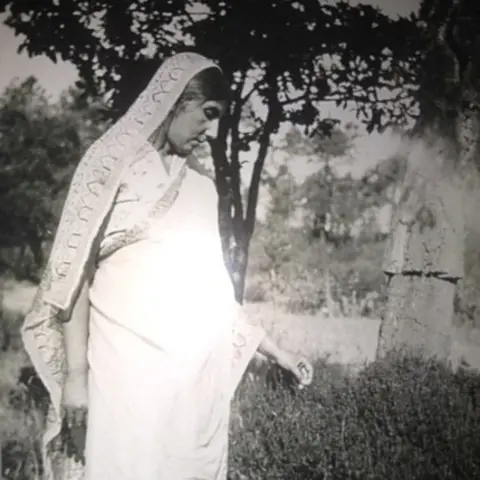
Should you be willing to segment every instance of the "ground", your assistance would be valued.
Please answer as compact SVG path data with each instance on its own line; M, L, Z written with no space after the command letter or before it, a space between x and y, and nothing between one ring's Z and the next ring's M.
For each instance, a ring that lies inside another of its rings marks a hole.
M322 315L300 315L286 314L272 304L260 303L246 305L247 311L254 321L261 322L270 334L284 347L304 354L313 359L322 358L327 358L333 363L347 364L358 366L366 362L370 362L374 359L377 343L380 320L361 318L337 318L329 319ZM467 329L457 328L453 331L454 339L452 361L455 365L463 358L473 367L480 370L480 329ZM35 292L35 286L26 282L20 283L5 279L3 283L3 307L5 311L24 313L28 308Z

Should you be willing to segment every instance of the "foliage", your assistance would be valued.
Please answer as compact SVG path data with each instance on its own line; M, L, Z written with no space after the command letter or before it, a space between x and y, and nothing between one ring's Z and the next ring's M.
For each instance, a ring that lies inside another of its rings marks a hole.
M377 209L385 204L384 185L376 192L371 192L364 178L354 178L350 175L339 174L337 166L350 154L351 133L337 128L334 136L323 137L319 135L307 137L297 128L292 128L285 137L287 155L299 154L316 159L317 170L298 185L289 168L293 161L287 158L272 175L264 175L265 188L269 195L269 202L265 218L259 223L251 244L250 263L246 297L250 301L274 301L293 312L315 312L325 306L328 280L336 312L345 315L374 315L378 313L380 293L383 282L381 266L385 236L380 229L376 219Z
M459 479L476 478L480 475L479 412L477 405L480 388L480 376L463 371L453 374L440 363L423 361L419 356L392 354L387 358L376 362L365 368L357 377L352 377L336 367L317 362L313 387L291 395L286 389L255 388L245 382L235 401L236 414L232 423L229 479L285 479L312 480L356 478L361 479Z
M72 173L87 145L101 133L105 124L100 119L103 105L92 100L83 99L77 90L70 89L55 103L48 99L45 92L33 76L21 83L8 86L0 100L0 222L2 226L0 237L0 248L11 247L19 247L24 250L28 245L34 257L33 274L43 263L43 247L55 228ZM19 268L18 264L15 273L20 274Z
M39 396L32 397L32 391L27 386L26 379L22 378L22 374L25 368L29 366L27 356L22 347L19 334L22 317L0 310L0 374L0 447L2 471L0 473L2 479L15 480L36 480L40 478L41 470L40 461L39 440L42 433L43 418Z
M353 146L354 141L358 136L357 127L351 123L341 126L339 122L334 119L326 119L325 121L330 123L330 129L326 132L319 129L308 134L308 130L299 125L295 124L290 127L282 140L280 147L292 156L303 156L307 157L313 162L326 162L346 156L349 154Z
M242 299L249 243L254 230L260 178L272 138L285 120L326 133L332 130L332 122L319 114L319 103L330 100L342 106L355 105L360 120L366 123L369 130L380 129L391 123L401 123L415 112L412 96L415 90L417 58L423 44L413 19L391 19L370 6L314 0L259 2L252 0L233 2L210 0L179 2L170 0L162 3L134 1L126 8L121 2L64 0L60 6L54 2L38 4L1 0L0 10L7 13L6 24L24 36L21 48L31 55L47 54L53 61L59 58L76 64L87 92L109 95L112 100L112 116L117 117L131 103L162 60L173 53L185 50L194 50L218 60L232 86L233 100L229 114L220 121L218 138L210 143L215 162L220 200L220 223L226 260L233 277L238 299ZM243 152L250 151L257 146L247 201L242 203L241 172Z

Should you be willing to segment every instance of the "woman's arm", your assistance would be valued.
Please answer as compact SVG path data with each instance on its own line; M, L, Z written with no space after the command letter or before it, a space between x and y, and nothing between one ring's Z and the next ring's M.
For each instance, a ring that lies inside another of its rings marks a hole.
M89 286L89 281L84 279L80 290L68 321L63 324L64 340L67 368L67 375L86 375L88 370L87 353L89 326L89 298L88 294Z
M64 344L67 368L67 377L77 376L86 378L88 371L88 362L87 358L89 330L89 288L95 274L96 268L96 259L100 240L103 236L107 218L102 226L92 249L90 257L87 263L78 294L70 314L67 321L63 322Z
M261 342L258 349L258 353L264 355L268 358L276 363L281 359L284 354L284 352L270 337L266 335Z

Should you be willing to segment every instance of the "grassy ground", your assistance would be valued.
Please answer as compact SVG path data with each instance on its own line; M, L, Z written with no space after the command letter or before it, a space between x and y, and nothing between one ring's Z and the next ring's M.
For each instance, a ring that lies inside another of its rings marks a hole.
M339 318L329 319L320 314L316 315L300 315L286 314L272 304L259 303L246 305L247 311L255 321L261 323L274 338L284 347L296 351L302 352L313 359L320 358L328 358L330 362L357 366L373 361L377 345L378 331L380 324L380 320L361 318ZM453 333L454 339L452 358L453 363L457 364L463 358L472 366L480 371L480 329L464 328L455 328ZM36 288L27 282L19 283L9 280L3 280L3 304L6 311L18 316L24 313L31 303Z
M480 479L480 376L462 371L452 373L441 365L416 358L393 357L381 362L372 362L353 377L345 364L373 360L379 321L358 318L329 320L320 316L287 316L272 305L248 305L247 309L254 320L262 323L280 343L292 350L302 351L316 360L315 380L311 388L293 392L275 382L253 382L247 377L238 392L233 405L229 480L248 480L423 479ZM1 327L8 332L9 342L8 350L0 352L0 443L2 447L2 474L9 480L34 480L38 478L38 441L41 430L42 420L29 390L17 380L28 361L21 348L18 332L24 310L28 307L35 289L24 285L19 287L7 284Z
M244 384L235 401L236 413L231 428L230 480L302 480L387 479L410 480L455 480L480 478L480 376L460 371L454 374L437 363L425 362L418 358L393 356L381 362L374 362L358 375L351 377L337 365L328 365L318 360L316 366L316 378L312 387L295 394L284 389L260 388L251 384Z

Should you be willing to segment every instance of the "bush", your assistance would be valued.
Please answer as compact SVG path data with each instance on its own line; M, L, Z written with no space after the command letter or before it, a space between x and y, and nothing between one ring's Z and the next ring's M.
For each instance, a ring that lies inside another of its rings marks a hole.
M244 380L233 403L230 436L229 480L334 480L338 479L381 480L475 479L480 477L480 375L465 371L453 373L439 363L393 354L386 359L372 363L355 376L340 366L317 361L314 384L308 389L293 392L286 388L280 388L273 382L262 384ZM24 352L11 347L0 355L0 437L4 478L15 480L40 478L38 443L42 422L39 405L35 408L31 391L18 381L29 368ZM18 322L12 320L1 324L13 326Z
M39 451L39 441L42 431L43 415L37 407L26 385L18 382L24 368L25 356L23 352L9 351L0 353L1 368L0 373L0 443L2 458L2 478L14 480L32 480L37 478L41 471Z
M261 388L261 394L243 386L235 401L235 409L240 413L232 421L229 480L290 479L294 480L377 479L467 479L480 478L480 414L476 403L480 400L480 376L463 371L453 374L439 363L423 361L419 358L392 355L387 359L373 363L353 378L321 363L317 365L316 379L313 386L292 396L285 390Z
M39 441L42 431L43 415L39 407L38 399L32 398L32 390L27 384L30 379L30 374L26 379L26 374L31 373L27 356L22 348L19 330L22 318L16 314L3 312L0 316L0 337L3 341L0 350L0 432L1 468L0 477L9 480L33 480L39 478L41 471L39 448Z

